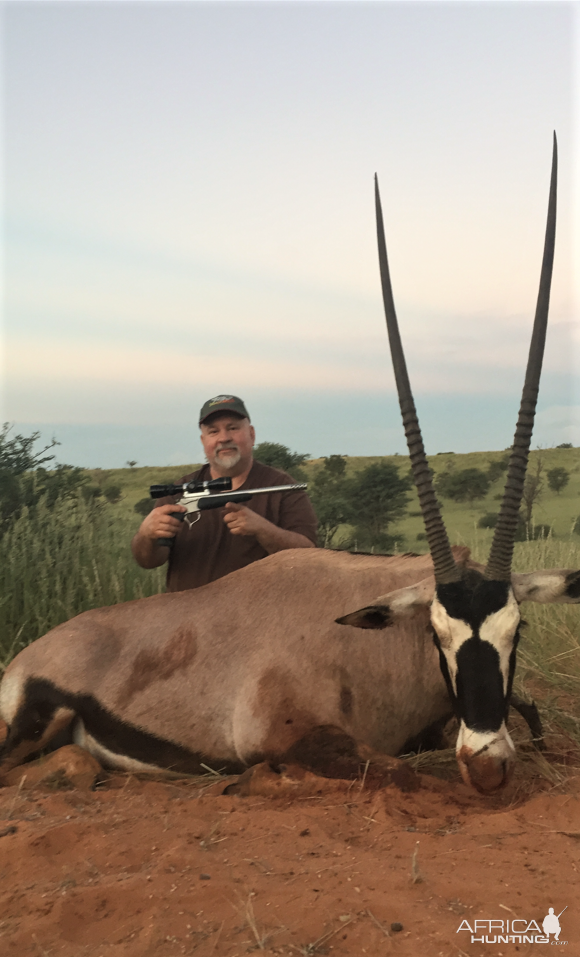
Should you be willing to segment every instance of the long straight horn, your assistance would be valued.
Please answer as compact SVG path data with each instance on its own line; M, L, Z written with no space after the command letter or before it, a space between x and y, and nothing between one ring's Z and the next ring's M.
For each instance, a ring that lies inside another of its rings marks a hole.
M490 580L509 581L510 576L515 537L523 492L540 379L547 326L555 240L557 193L557 140L554 132L551 180L544 251L536 311L519 415L509 464L504 495L484 577Z
M399 332L390 279L378 182L375 174L375 193L379 260L383 299L392 359L400 406L411 462L413 478L417 489L428 542L434 566L436 584L444 584L459 580L460 572L455 563L433 486L430 469L428 465L409 380Z

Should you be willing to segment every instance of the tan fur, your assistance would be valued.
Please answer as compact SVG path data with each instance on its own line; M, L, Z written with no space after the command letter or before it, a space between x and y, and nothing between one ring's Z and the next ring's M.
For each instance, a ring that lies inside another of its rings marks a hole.
M428 608L378 633L337 625L335 619L382 593L418 583L431 575L430 556L391 557L358 555L324 550L283 551L195 591L168 594L87 612L51 631L17 656L5 673L11 701L30 675L46 679L67 693L91 695L120 720L202 755L213 767L225 760L249 763L283 754L315 726L333 726L381 753L396 754L407 739L449 711L449 703L428 627ZM458 561L465 557L465 550L458 550Z

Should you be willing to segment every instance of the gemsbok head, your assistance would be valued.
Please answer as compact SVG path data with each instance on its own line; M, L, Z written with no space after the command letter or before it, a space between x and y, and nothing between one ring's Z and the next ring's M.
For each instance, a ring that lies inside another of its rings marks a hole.
M519 602L527 598L542 601L578 601L579 573L538 572L527 575L512 575L511 567L519 509L521 503L537 399L547 325L556 226L557 146L554 134L551 180L547 223L539 292L523 393L500 512L484 573L459 568L454 559L433 486L432 474L427 461L404 358L390 280L378 183L375 177L375 193L380 272L388 333L400 406L409 452L435 575L435 585L429 613L443 674L460 727L455 751L463 780L482 791L491 791L507 783L514 765L515 750L506 726L516 659L520 621ZM342 623L369 628L385 628L391 623L392 611L379 602L338 620Z

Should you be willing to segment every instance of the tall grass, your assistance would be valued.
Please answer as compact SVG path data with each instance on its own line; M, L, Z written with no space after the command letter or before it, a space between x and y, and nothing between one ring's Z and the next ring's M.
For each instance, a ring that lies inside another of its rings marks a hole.
M130 550L130 541L140 521L139 517L118 506L86 502L80 497L58 501L49 508L42 502L32 511L24 510L21 516L9 526L0 539L0 670L22 648L58 624L88 609L150 595L163 590L165 569L145 571L134 562Z

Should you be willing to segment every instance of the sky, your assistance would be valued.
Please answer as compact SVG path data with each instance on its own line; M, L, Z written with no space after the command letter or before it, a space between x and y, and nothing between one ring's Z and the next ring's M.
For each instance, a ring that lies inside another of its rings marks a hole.
M40 2L2 3L2 387L0 420L14 423L14 432L58 439L58 461L89 467L180 464L201 460L197 423L200 406L211 395L233 393L245 399L260 441L275 441L311 456L403 454L406 449L392 374L380 290L374 217L373 176L379 177L395 302L427 453L507 448L513 438L538 287L546 217L553 130L559 142L559 212L548 338L533 447L580 441L579 282L572 263L580 262L578 80L580 4L563 2L281 2L277 0L193 2Z

